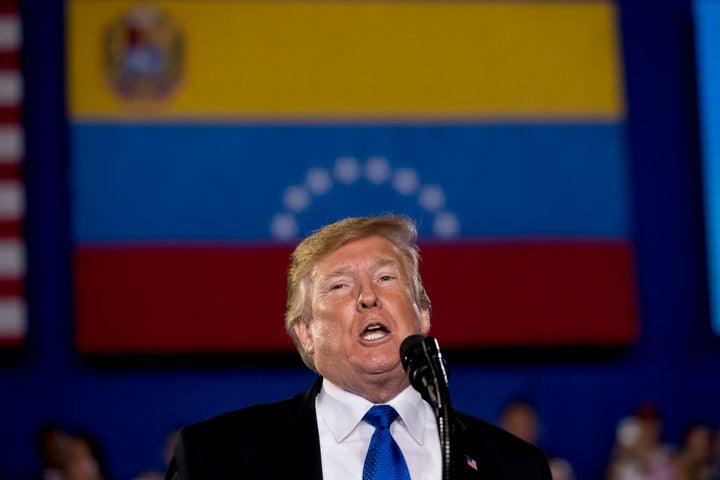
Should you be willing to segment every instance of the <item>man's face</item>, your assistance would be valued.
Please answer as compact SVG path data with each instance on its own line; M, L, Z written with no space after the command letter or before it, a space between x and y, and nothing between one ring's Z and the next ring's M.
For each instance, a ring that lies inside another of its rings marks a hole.
M321 258L312 273L311 316L309 321L296 324L296 331L305 348L312 356L319 373L333 383L349 391L369 398L378 386L405 387L407 383L407 377L402 367L399 355L400 344L409 335L428 332L429 326L429 311L420 311L413 298L410 281L405 270L402 255L389 241L378 235L350 242Z

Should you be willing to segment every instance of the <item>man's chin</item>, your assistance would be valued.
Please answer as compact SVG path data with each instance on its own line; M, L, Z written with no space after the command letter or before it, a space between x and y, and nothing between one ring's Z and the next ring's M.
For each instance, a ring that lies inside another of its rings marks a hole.
M379 377L406 376L400 361L399 357L373 359L374 360L363 365L362 372L369 376Z

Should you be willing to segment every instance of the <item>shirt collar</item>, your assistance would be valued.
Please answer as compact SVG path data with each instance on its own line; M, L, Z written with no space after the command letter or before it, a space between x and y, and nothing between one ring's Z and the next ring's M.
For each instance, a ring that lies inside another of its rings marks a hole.
M363 397L344 390L323 378L322 388L316 399L316 413L328 427L337 442L343 441L360 422L365 414L374 404ZM411 435L418 444L422 445L427 411L421 396L412 386L408 387L387 403L395 408Z

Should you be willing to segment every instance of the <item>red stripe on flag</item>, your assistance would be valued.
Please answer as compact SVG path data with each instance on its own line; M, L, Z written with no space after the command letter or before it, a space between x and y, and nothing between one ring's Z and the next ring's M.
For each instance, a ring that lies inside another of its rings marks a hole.
M635 282L633 249L629 243L590 243L569 242L538 243L486 244L479 246L435 246L423 248L423 281L433 302L432 330L446 345L456 347L499 346L618 345L633 343L640 336Z
M24 334L19 334L16 336L0 336L0 348L9 348L7 349L21 347L24 342Z
M78 250L75 255L77 340L80 350L84 352L231 351L256 351L290 349L290 344L283 334L285 276L290 249L185 248L161 247L131 248L91 248Z
M18 12L18 0L0 0L0 14L14 14Z
M9 220L5 221L0 221L0 238L16 238L21 237L23 233L22 222L19 220Z
M21 119L21 111L19 105L13 105L11 106L3 106L0 110L0 127L8 125L8 124L13 125L19 124Z
M0 297L22 297L24 294L24 288L22 280L18 279L0 279Z
M19 59L19 52L16 50L0 50L0 71L5 71L9 70L14 71L18 70L20 62Z
M86 353L228 352L286 351L292 349L283 327L289 248L111 247L79 248L75 253L77 325L77 345ZM545 243L457 245L423 245L421 273L433 303L432 330L445 347L584 345L615 345L635 342L639 333L635 293L632 247L626 243Z
M0 163L0 181L7 180L19 180L21 176L21 169L20 164L16 163Z

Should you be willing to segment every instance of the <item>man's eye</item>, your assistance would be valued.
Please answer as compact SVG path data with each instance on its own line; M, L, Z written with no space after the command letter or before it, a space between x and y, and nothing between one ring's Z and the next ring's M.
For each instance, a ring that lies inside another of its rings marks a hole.
M393 279L394 277L390 275L384 275L380 277L381 282L382 281L388 281Z
M333 290L338 290L343 288L345 286L342 284L334 284L336 285L332 285L330 289Z

